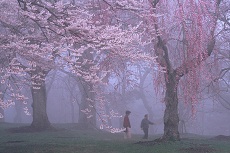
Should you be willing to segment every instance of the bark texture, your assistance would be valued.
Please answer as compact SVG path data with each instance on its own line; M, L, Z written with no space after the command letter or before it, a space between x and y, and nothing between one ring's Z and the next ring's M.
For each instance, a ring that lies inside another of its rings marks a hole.
M41 130L47 129L51 127L50 123L48 119L47 112L47 107L46 109L47 103L47 97L45 81L45 77L47 73L45 73L38 67L32 74L32 85L31 89L33 102L32 104L33 112L33 120L31 126L31 127L36 129Z
M179 80L176 79L176 75L173 70L173 73L165 74L166 75L165 78L167 79L166 84L165 104L166 106L164 114L164 132L163 139L168 140L180 140L180 137L178 129L179 122L178 107L178 102L177 89L177 85Z

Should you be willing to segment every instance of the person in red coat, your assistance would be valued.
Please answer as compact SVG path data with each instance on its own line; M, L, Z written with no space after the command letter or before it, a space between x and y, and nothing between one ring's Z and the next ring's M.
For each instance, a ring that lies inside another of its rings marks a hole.
M124 139L128 139L131 138L131 126L129 118L129 116L131 112L130 111L126 111L125 118L124 116L123 126L125 129Z

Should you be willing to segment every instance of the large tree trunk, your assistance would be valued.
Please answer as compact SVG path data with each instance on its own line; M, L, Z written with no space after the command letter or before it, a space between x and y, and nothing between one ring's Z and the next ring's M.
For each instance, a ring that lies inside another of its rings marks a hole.
M166 71L165 76L166 93L165 98L165 103L166 107L164 117L164 134L162 139L165 140L179 140L180 136L178 130L179 121L178 110L178 103L177 90L179 81L181 77L193 70L209 57L213 51L215 44L215 37L214 33L217 25L218 14L219 10L219 6L221 2L221 0L216 0L215 13L213 13L213 14L217 15L213 17L213 24L211 25L210 32L210 36L208 41L207 39L207 50L198 54L199 55L193 58L195 59L187 60L174 70L171 64L168 53L168 49L166 44L167 43L162 40L161 36L156 33L157 35L157 43L155 48L155 52L158 57L157 60L161 66L165 68ZM157 9L156 5L161 1L159 0L153 0L151 2L154 9L153 12L156 13L156 9ZM157 18L153 17L153 21L155 22L155 28L156 32L159 31L158 25Z
M43 70L39 67L36 67L36 69L32 75L32 85L31 89L33 102L32 104L33 112L33 121L31 125L31 127L36 129L41 130L47 129L51 127L50 123L48 119L46 107L47 105L47 95L46 90L45 79L47 72L46 73L42 71Z
M165 104L166 106L164 114L164 132L163 139L166 140L179 140L180 138L180 136L178 130L179 121L178 108L178 102L177 89L177 85L179 80L176 79L176 73L172 72L174 73L171 73L165 74L166 83L166 87Z
M31 89L32 93L32 97L33 101L32 105L33 111L33 121L31 125L31 127L42 130L50 127L50 123L48 119L46 107L47 101L47 99L45 85L44 83L40 88L41 89L35 89L33 88Z
M177 90L179 81L181 77L178 75L176 70L173 70L173 69L170 62L168 54L168 49L162 40L161 37L158 36L158 42L156 46L156 52L161 52L165 54L158 54L160 55L157 60L161 65L162 66L166 68L166 73L164 74L166 90L165 97L164 102L165 100L165 106L166 106L164 114L164 134L162 138L164 140L180 140L180 135L178 131L179 120L178 109L178 99Z

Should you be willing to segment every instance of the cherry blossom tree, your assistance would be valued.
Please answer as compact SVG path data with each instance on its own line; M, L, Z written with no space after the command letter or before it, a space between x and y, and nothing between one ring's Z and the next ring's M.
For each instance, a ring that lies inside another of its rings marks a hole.
M137 1L118 1L114 2L103 0L110 8L110 9L116 13L120 11L129 10L139 16L139 20L145 23L145 28L148 38L153 38L152 42L154 45L154 52L157 57L157 61L164 70L163 79L158 80L164 82L165 96L164 100L166 107L164 117L164 134L162 138L164 140L179 140L180 136L178 130L179 119L178 112L178 104L179 100L186 103L191 102L193 113L195 112L195 107L198 100L196 91L200 86L200 81L206 77L201 77L201 73L205 70L205 66L204 61L209 57L210 57L214 49L216 39L215 35L215 31L217 28L219 12L219 8L221 0L208 1L202 0L194 1L184 0L180 1L178 0L172 1L162 0L151 0L139 2ZM177 91L179 87L183 91L183 95Z
M157 35L156 39L151 40L155 46L154 51L159 65L164 69L163 80L159 78L159 81L164 81L165 96L164 100L166 107L164 117L164 134L161 140L179 140L180 136L178 130L179 119L178 112L178 104L179 100L187 103L191 102L192 110L195 114L195 107L198 101L197 91L200 86L201 81L208 79L204 75L202 78L201 74L208 74L205 68L205 60L212 55L215 46L216 38L215 32L218 27L219 8L222 0L207 1L203 0L194 1L184 0L181 1L177 0L173 1L150 0L140 3L137 1L117 1L113 4L112 1L105 1L112 10L131 10L136 13L145 24L145 28L149 35ZM179 87L183 93L177 91Z
M99 85L112 71L116 71L116 66L122 65L111 63L117 59L123 60L125 64L134 63L141 60L150 61L149 65L158 63L159 67L159 71L164 71L162 78L158 81L164 81L165 96L164 100L166 107L164 117L164 131L163 140L179 140L180 136L178 130L179 119L178 114L178 101L192 102L192 110L194 110L197 102L197 90L200 86L200 81L205 78L201 76L202 72L206 72L204 61L211 56L214 49L216 40L215 33L218 24L219 8L222 0L199 0L195 1L189 0L148 0L144 1L126 0L110 1L104 0L98 3L92 3L82 2L78 4L76 1L58 1L48 2L40 0L31 1L24 0L20 0L7 3L2 1L1 6L5 5L12 9L5 9L0 16L1 23L1 27L4 31L3 38L0 48L3 52L12 51L13 58L9 60L9 66L4 67L3 71L5 75L2 79L6 79L13 75L29 76L33 100L33 127L46 128L50 126L48 118L46 114L46 93L45 80L47 75L52 69L59 68L72 73L82 79L87 89L87 95L84 96L90 108L83 109L89 119L96 114L89 114L97 109L95 101L103 102L100 96L101 89ZM100 69L102 61L107 64L104 69ZM179 86L183 91L183 96L178 90ZM16 93L23 101L26 98ZM143 47L147 45L151 45L149 50ZM97 96L94 95L90 96L89 93L96 93L97 90ZM23 85L25 80L20 80Z
M38 129L45 129L50 127L50 123L46 111L47 92L46 91L46 78L49 72L55 68L59 68L70 72L77 76L81 77L86 83L91 83L90 88L94 86L104 78L97 75L98 70L97 65L93 63L92 59L85 55L101 55L105 52L109 52L122 58L130 58L134 60L143 59L150 59L149 57L139 53L136 46L145 45L145 43L140 36L140 30L141 23L125 29L118 23L111 25L101 24L101 20L94 21L93 12L86 5L80 6L85 3L71 5L73 4L62 1L54 2L38 1L40 0L30 1L19 0L8 3L1 1L1 6L6 6L1 16L1 28L5 31L4 35L4 40L0 47L3 52L9 50L14 54L13 59L9 59L9 66L4 67L4 76L1 80L5 80L13 75L29 77L33 101L33 120L31 127ZM15 93L13 98L20 97L21 101L25 101L26 97ZM28 81L22 78L18 84L26 84ZM95 105L91 105L94 109Z
M152 5L153 11L161 13L160 7L165 7L171 20L166 16L160 19L153 18L152 20L159 20L155 25L156 32L159 32L159 27L168 24L168 25L174 23L172 27L167 27L162 31L162 35L157 36L155 52L157 53L160 65L164 67L166 71L164 75L165 83L165 101L166 107L164 117L164 134L162 138L164 140L179 140L180 138L178 130L179 117L178 116L178 86L180 86L179 82L182 77L186 75L184 87L184 102L192 102L193 110L197 102L196 91L199 87L200 75L204 69L202 63L210 56L214 49L215 43L215 31L217 27L217 23L219 12L218 12L221 1L219 0L206 2L208 1L183 1L165 2L156 0L154 1L149 1ZM170 44L170 40L163 39L167 36L181 41L181 47L181 48L174 50L173 44ZM173 28L175 32L168 33ZM166 8L173 7L172 10ZM168 11L174 11L173 13Z

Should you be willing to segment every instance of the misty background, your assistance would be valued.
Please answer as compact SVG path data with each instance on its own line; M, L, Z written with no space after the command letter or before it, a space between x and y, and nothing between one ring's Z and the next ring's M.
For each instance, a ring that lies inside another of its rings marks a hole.
M1 75L0 82L0 122L19 123L31 123L32 128L44 130L51 128L50 124L61 123L73 124L75 127L100 129L112 132L113 128L118 130L123 128L123 119L126 110L131 111L130 120L133 134L143 134L140 124L145 114L149 114L149 120L156 123L150 127L149 134L165 134L165 139L179 139L179 134L188 133L203 135L230 135L230 105L229 82L230 78L229 21L229 1L225 0L221 1L217 0L207 5L200 1L151 1L132 1L136 3L117 1L78 1L72 0L56 1L35 1L31 3L24 1L13 1L9 4L7 0L2 0L0 4L2 10L0 29L2 36L0 40L0 65Z
M218 101L212 98L201 99L197 105L195 114L191 114L191 108L185 104L180 102L179 105L179 113L180 114L179 133L192 133L202 135L230 135L230 124L229 122L230 110L225 107ZM48 117L51 123L78 123L80 113L84 113L79 108L81 101L81 95L74 79L67 75L59 71L51 73L47 80L47 86L50 87L48 91L47 109ZM107 92L110 98L108 102L112 104L110 111L114 111L118 117L111 117L111 125L115 128L122 128L123 117L125 113L120 110L130 110L131 112L130 118L132 133L137 134L142 134L143 132L140 128L140 123L144 116L148 112L142 100L136 94L126 97L126 101L121 101L118 94L114 89L112 84ZM148 104L153 114L148 118L156 124L152 126L151 124L149 134L163 134L163 118L165 107L163 100L163 93L157 95L153 88L154 86L150 74L148 78L145 82L145 94L148 101ZM32 103L30 91L29 89L24 91L24 93L28 97L26 105L19 101L15 101L15 106L5 109L5 114L4 118L5 122L14 123L32 123L32 110L31 103ZM101 122L99 119L97 123L97 128L99 128ZM227 93L225 96L230 97Z

